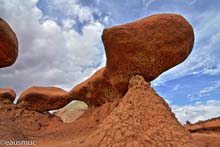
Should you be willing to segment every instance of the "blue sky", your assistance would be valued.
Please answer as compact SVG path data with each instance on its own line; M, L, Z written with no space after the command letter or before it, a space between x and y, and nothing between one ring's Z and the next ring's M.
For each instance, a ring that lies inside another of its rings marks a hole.
M68 90L81 81L87 78L99 68L105 65L105 56L103 46L100 37L103 29L110 26L121 24L136 20L153 14L162 13L177 13L182 15L192 24L195 34L195 41L193 51L186 61L166 72L152 82L154 88L169 104L179 119L182 123L188 119L193 122L203 119L220 116L220 32L220 1L216 0L171 0L167 1L161 0L83 0L32 0L28 1L10 0L0 0L0 16L9 22L15 31L19 39L20 47L19 57L15 65L8 68L0 69L0 87L9 87L14 88L18 95L25 89L33 85L46 86L58 86Z

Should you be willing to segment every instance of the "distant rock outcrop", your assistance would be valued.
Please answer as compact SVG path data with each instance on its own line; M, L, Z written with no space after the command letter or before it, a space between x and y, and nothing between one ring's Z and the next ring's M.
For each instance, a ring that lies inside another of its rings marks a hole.
M14 101L16 97L16 93L11 89L8 89L4 88L6 89L0 88L0 103L13 103L13 101Z
M69 104L62 108L54 112L53 114L60 117L63 121L64 123L68 123L72 122L78 118L87 110L88 106L83 102L77 101L76 101L69 103Z
M7 23L7 22L0 18L0 68L12 65L16 60L18 55L18 43L16 35Z
M199 121L193 124L189 123L191 124L187 124L186 123L185 128L188 130L192 133L207 132L211 131L218 132L220 133L220 117L216 117L218 118L214 118L207 120L203 121Z
M17 104L21 106L31 110L35 110L41 112L52 110L59 109L63 107L71 101L67 96L68 93L65 91L59 88L53 87L36 87L36 86L28 89L21 94L18 100Z
M216 117L218 118L213 118L208 120L202 121L198 121L197 123L191 124L186 124L184 127L191 132L192 135L194 140L196 140L200 146L201 147L220 147L220 117Z

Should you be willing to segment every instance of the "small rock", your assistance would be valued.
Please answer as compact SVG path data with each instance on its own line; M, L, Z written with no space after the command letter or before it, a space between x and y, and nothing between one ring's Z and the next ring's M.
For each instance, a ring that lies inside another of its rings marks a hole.
M16 97L16 93L11 89L8 89L4 88L6 89L0 88L0 102L5 103L13 103L13 101L14 101Z

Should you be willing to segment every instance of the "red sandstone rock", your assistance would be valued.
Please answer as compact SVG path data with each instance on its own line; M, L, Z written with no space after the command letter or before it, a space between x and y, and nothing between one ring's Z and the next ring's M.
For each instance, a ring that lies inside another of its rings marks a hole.
M105 74L105 68L102 68L99 70L87 80L81 83L72 89L69 93L69 97L72 97L73 100L80 100L85 102L90 106L92 105L99 106L104 103L110 101L112 101L117 98L122 96L122 93L125 93L114 88L110 80Z
M184 126L186 129L190 131L192 135L194 140L197 141L200 146L201 147L216 147L220 146L220 117L216 118L214 118L204 121L200 121L196 123L192 124L189 124L189 123Z
M152 81L163 72L184 61L190 53L192 49L194 41L194 36L192 27L182 16L174 14L158 14L160 15L155 15L130 23L124 25L111 27L104 30L102 37L105 48L107 60L106 67L97 72L89 79L73 88L70 93L70 96L74 99L85 101L89 105L100 105L117 97L124 95L127 90L129 78L137 74L143 75L146 81Z
M104 30L102 37L106 52L107 60L106 68L108 76L112 79L117 83L128 83L128 80L134 75L138 74L143 75L146 81L151 81L158 77L162 73L182 62L187 58L191 51L193 47L194 39L194 35L193 30L190 24L182 16L174 14L160 14L156 15L153 15L134 22L123 25L110 27Z
M1 17L0 20L0 68L3 67L9 66L13 64L16 60L18 55L18 43L16 35L7 23Z
M29 109L32 110L40 111L40 112L52 110L59 109L66 105L67 104L72 100L67 97L67 92L59 88L53 87L31 87L22 93L19 98L17 103L21 106Z
M0 88L0 102L7 103L13 103L13 101L14 101L16 97L16 93L11 89L6 89Z
M52 133L57 134L53 132L56 131L62 123L62 121L57 117L48 113L41 113L34 111L29 110L22 108L17 105L13 104L0 104L0 134L1 141L6 140L4 141L11 140L19 140L17 141L33 140L37 142L38 145L37 137L38 138L40 138L39 136L41 136L41 138L47 138L48 139L50 134Z

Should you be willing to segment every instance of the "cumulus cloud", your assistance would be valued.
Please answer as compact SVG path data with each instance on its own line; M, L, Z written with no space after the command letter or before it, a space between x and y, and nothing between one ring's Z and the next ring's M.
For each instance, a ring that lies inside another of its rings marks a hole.
M18 94L25 89L33 85L46 86L59 86L66 89L70 89L73 85L86 78L94 72L104 60L102 48L100 46L101 40L101 35L104 25L99 20L95 20L90 9L79 4L73 0L71 5L72 9L66 7L63 3L68 1L56 1L56 3L51 3L54 8L61 9L61 8L73 16L79 18L79 21L86 22L81 28L80 32L73 28L77 21L71 17L61 20L61 23L57 20L48 16L44 16L43 12L37 6L38 1L36 0L21 1L11 0L0 1L0 16L10 24L16 33L19 41L19 57L15 64L11 67L0 69L0 87L10 87L16 90Z
M193 123L194 123L200 120L206 120L215 117L219 117L220 115L220 100L208 100L208 101L204 103L197 101L195 104L191 105L180 106L176 105L171 105L172 110L176 115L176 116L181 123L183 124L188 120Z

